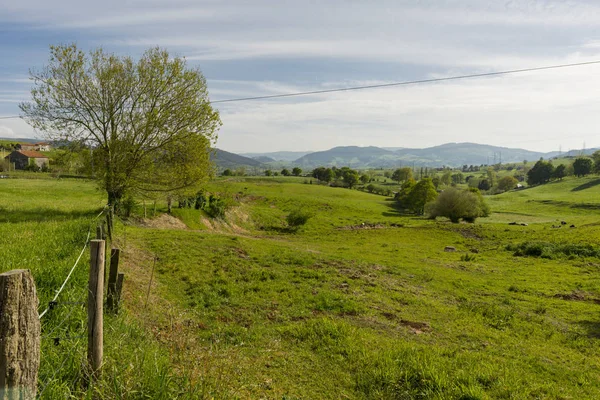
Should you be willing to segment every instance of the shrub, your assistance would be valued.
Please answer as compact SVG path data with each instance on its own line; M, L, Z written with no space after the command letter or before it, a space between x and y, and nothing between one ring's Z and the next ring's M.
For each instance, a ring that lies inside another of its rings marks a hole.
M218 197L211 195L209 198L208 204L206 205L205 210L207 214L213 218L224 218L227 206L224 200Z
M134 196L127 195L118 203L117 207L117 211L118 215L124 218L129 218L131 215L134 209L137 205L137 201L132 197Z
M307 212L300 210L294 210L286 217L286 221L287 221L289 227L294 228L298 228L301 226L305 225L307 222L311 217L311 215Z
M449 218L454 223L458 223L461 218L468 222L474 222L476 218L489 215L489 210L482 197L471 191L465 191L450 187L439 195L436 201L428 204L427 211L428 216L434 219L441 216Z

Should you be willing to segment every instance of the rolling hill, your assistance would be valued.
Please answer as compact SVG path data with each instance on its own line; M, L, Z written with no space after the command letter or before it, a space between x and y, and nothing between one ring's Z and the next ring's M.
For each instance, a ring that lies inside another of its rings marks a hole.
M255 167L260 168L264 167L264 164L254 159L245 157L237 154L218 149L214 149L214 151L211 155L211 160L216 164L218 168L223 169L229 168L248 167Z

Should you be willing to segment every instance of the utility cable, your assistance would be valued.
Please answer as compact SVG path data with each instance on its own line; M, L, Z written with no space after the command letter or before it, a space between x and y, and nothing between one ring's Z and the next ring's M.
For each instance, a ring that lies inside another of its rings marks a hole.
M431 83L485 77L504 75L545 70L583 66L600 64L600 60L563 64L508 70L498 71L483 73L460 75L447 77L405 81L379 84L329 89L288 93L272 95L245 97L211 101L212 104L234 102L292 97L320 94L360 90L400 86L429 83ZM22 118L22 116L5 116L0 119Z
M318 90L283 94L271 95L229 99L213 101L210 103L221 103L280 98L319 94L348 91L390 87L429 83L484 77L512 74L527 72L546 70L598 64L600 64L600 60L585 62L564 64L527 68L483 73L462 75L447 77L416 80L379 84L341 88Z

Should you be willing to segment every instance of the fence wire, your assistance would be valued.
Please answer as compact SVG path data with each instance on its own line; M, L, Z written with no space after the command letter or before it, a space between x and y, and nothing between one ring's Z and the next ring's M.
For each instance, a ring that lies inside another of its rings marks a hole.
M65 280L61 286L56 292L54 297L48 304L47 308L43 312L39 314L39 319L42 319L46 313L55 306L58 297L66 285L86 250L89 243L93 224L107 211L108 207L106 205L101 212L94 218L90 224L84 246L79 255L75 263L71 269Z

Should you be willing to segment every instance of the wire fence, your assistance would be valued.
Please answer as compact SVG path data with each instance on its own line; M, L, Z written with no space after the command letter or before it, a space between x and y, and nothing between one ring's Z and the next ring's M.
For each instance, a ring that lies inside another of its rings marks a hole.
M63 353L63 360L59 367L53 370L51 376L42 384L37 397L41 398L47 389L57 376L67 365L68 361L73 359L73 355L81 351L79 339L87 338L87 330L79 334L70 334L69 329L60 330L67 322L72 320L73 314L87 304L85 301L59 301L59 297L67 285L73 274L80 262L90 243L93 228L101 217L108 211L108 206L105 206L101 212L92 219L89 226L84 245L76 260L59 289L56 290L53 298L39 315L40 320L58 307L70 307L68 311L47 334L42 334L41 339L46 340L51 340L56 347L67 341L75 340L77 341L69 344Z

